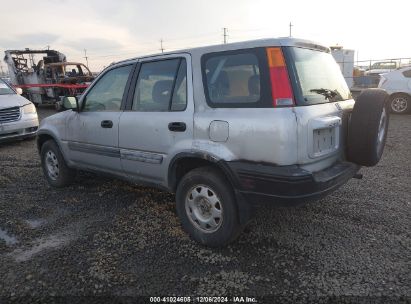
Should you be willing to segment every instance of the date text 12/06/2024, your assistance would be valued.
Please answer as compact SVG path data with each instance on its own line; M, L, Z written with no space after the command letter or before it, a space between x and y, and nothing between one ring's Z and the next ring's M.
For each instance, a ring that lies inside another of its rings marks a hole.
M229 297L208 297L203 297L150 297L150 302L153 303L258 303L255 297L245 297L241 296Z

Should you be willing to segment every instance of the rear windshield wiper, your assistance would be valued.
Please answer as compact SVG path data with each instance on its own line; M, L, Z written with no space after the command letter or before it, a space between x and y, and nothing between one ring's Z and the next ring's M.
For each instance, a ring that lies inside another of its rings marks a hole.
M327 89L323 88L318 88L320 89L311 89L310 92L313 92L325 96L325 98L330 100L335 97L335 96L339 94L334 90Z

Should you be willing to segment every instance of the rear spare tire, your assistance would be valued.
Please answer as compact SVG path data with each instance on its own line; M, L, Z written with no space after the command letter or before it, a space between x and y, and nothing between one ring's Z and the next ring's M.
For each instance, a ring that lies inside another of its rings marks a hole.
M388 114L387 103L389 96L384 90L378 89L366 89L358 97L355 103L348 129L348 158L350 161L363 166L373 166L378 163L382 155L385 144L388 128L389 117Z

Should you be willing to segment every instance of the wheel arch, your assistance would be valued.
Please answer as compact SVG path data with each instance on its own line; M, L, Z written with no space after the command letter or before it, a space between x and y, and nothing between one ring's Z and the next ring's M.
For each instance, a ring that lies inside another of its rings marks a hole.
M67 159L61 146L59 141L55 135L50 132L46 132L42 131L44 132L37 133L37 147L39 155L41 153L41 149L44 143L49 140L52 140L56 143L60 150L64 158Z
M208 166L211 166L219 170L231 185L234 186L234 182L232 174L228 167L223 160L218 159L214 156L207 153L195 152L185 152L175 155L170 162L168 170L168 177L167 184L169 189L173 192L175 192L179 182L184 175L190 171L196 168Z
M390 99L394 97L394 96L401 95L405 95L411 98L411 93L405 92L399 91L401 92L394 92L389 95Z

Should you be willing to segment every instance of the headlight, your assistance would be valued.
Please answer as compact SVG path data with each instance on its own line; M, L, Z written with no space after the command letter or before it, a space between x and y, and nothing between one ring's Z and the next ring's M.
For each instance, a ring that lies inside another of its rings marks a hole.
M29 103L31 104L28 104L24 106L23 105L23 110L24 114L34 114L36 113L36 109L33 103Z

